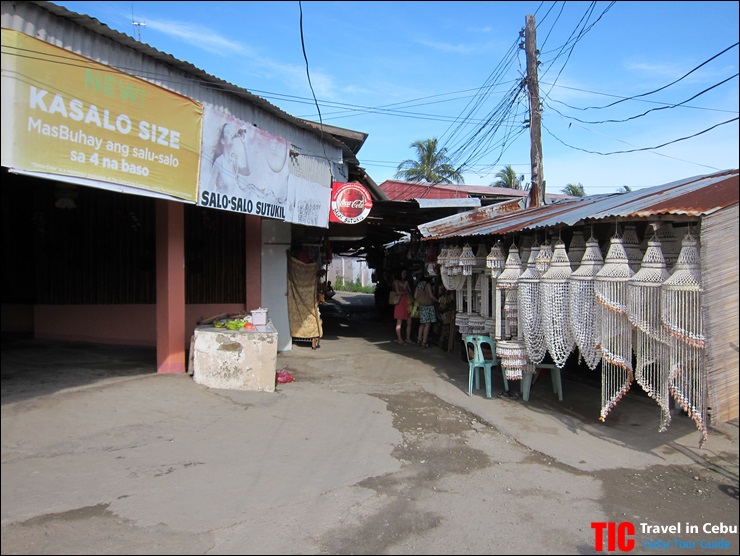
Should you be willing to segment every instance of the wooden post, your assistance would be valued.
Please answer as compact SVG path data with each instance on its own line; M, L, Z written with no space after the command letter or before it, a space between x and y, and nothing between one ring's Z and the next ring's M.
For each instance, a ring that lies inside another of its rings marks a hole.
M536 42L536 30L535 17L527 14L525 30L525 48L527 64L527 83L530 113L530 129L531 187L529 197L529 203L531 207L543 206L545 202L545 186L542 161L541 118L538 78L538 66Z

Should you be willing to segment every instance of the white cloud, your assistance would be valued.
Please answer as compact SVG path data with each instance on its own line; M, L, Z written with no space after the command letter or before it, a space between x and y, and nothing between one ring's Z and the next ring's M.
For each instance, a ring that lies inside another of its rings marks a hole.
M201 25L194 25L172 21L151 20L146 22L147 27L186 43L192 47L198 48L219 56L231 58L238 57L238 61L235 65L236 69L249 66L251 73L259 73L263 78L279 80L283 86L287 85L290 89L299 91L304 95L308 89L308 80L305 66L278 62L268 57L263 56L255 49L239 41L231 40L215 31L205 28ZM311 69L311 82L317 97L321 99L335 99L336 86L332 77L322 72Z

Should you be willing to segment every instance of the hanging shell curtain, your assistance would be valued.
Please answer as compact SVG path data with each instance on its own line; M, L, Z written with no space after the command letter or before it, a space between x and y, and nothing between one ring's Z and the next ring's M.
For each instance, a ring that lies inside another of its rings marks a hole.
M542 311L543 309L542 324L548 351L558 368L563 368L568 357L576 345L571 330L568 305L569 301L569 281L572 271L564 242L558 240L555 245L549 269L541 278Z
M661 287L661 324L668 335L669 351L669 390L674 398L694 422L701 433L700 448L707 440L707 428L705 344L701 314L701 278L698 242L688 233L682 241L682 246L674 271Z
M569 289L569 302L571 325L575 343L579 350L580 356L589 369L594 370L601 360L600 339L601 327L600 318L600 310L597 303L594 290L594 283L597 273L602 269L604 262L598 242L595 238L591 237L586 243L585 251L582 257L580 266L571 274Z
M497 281L497 288L505 292L504 309L504 316L503 320L507 337L518 337L518 308L517 297L518 279L522 271L518 248L515 244L511 244L504 269Z
M601 405L600 420L604 421L610 411L629 389L633 380L632 357L632 333L627 314L628 281L634 273L629 266L627 256L621 238L615 236L611 241L604 265L596 276L594 284L595 295L599 306L601 325L602 378L601 391Z
M669 277L660 243L654 236L649 242L639 270L629 281L628 317L635 329L634 350L636 357L635 378L649 396L655 400L661 409L659 432L665 431L671 419L669 408L668 346L661 324L661 285Z
M503 320L505 341L497 341L496 346L497 354L501 361L501 365L507 380L521 380L524 372L533 372L533 367L528 358L524 342L519 339L518 316L518 279L522 272L520 256L516 244L512 244L509 250L504 269L497 281L497 291L505 294L503 313L496 316Z
M540 250L540 246L536 245L531 248L526 270L521 274L518 281L519 327L522 333L529 358L533 363L541 363L547 351L546 342L541 320L542 315L540 289L540 274L536 266L536 260Z

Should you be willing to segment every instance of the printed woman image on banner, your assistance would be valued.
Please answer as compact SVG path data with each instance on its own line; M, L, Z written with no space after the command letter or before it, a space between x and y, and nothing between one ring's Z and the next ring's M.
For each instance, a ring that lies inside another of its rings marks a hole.
M203 121L203 139L198 201L198 205L285 220L288 194L288 144L286 140L272 135L249 123L209 107L205 107Z

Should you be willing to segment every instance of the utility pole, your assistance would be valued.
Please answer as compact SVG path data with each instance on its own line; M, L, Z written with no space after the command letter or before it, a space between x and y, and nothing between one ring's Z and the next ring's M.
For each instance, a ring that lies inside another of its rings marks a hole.
M527 64L527 76L526 80L528 92L530 113L530 142L531 172L532 179L529 197L529 207L545 206L545 184L543 170L541 132L541 118L538 77L538 66L536 40L536 30L535 17L527 14L525 30L525 48Z

